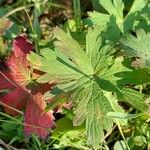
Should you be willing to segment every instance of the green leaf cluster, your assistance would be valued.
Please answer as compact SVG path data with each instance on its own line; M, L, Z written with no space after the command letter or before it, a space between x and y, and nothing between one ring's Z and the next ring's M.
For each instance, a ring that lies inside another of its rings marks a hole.
M58 28L54 29L54 48L52 49L46 48L41 50L39 54L32 52L27 57L33 68L42 72L43 72L36 81L40 83L49 83L54 85L53 89L44 94L45 100L53 99L53 101L47 105L46 111L54 108L59 104L70 100L73 105L73 111L74 115L73 122L73 126L84 126L86 130L87 140L88 145L90 145L95 149L99 149L101 143L105 140L106 136L111 133L114 124L122 123L120 119L129 119L136 118L139 114L127 114L120 104L123 102L132 108L136 108L137 112L147 113L148 107L145 102L145 95L135 87L150 83L150 73L149 69L150 65L150 38L149 29L150 21L149 10L150 5L148 0L134 0L130 8L125 13L126 7L126 3L122 0L99 0L100 5L104 8L104 12L89 12L89 18L84 21L85 29L82 33L69 33L68 29L66 34L62 29ZM70 135L75 134L79 137L80 130L73 131L69 131L62 137L62 141L55 147L62 147L69 144L65 141L68 136L72 138L68 142L72 139L77 139ZM115 144L115 149L120 148L122 141ZM53 135L54 136L58 133L56 128ZM82 143L78 143L82 148L82 145L85 141L83 139ZM133 140L137 141L141 138L138 137ZM123 141L123 147L126 147L126 143ZM82 42L80 39L82 34ZM85 39L83 39L84 35L86 35Z
M56 84L53 89L45 94L45 99L53 98L56 104L63 101L61 100L65 94L66 98L65 100L70 100L74 105L74 117L73 124L77 126L85 123L88 142L94 149L98 149L100 144L105 138L104 130L110 133L112 129L115 119L107 115L110 112L114 112L118 111L123 112L123 109L119 106L118 101L124 101L128 103L138 109L144 112L148 109L144 101L144 95L138 92L128 88L123 87L126 84L135 84L137 80L134 80L134 75L140 73L140 71L135 70L124 63L124 60L122 56L116 57L115 54L116 50L114 46L108 44L103 42L102 32L98 25L88 29L86 37L86 44L85 48L81 46L78 42L71 37L71 35L66 34L63 30L58 28L54 30L54 35L56 39L54 43L55 45L55 50L45 49L41 50L41 54L39 55L33 52L29 56L28 54L28 59L34 68L45 73L37 79L37 82L44 83L54 83ZM146 81L140 80L139 84L143 84L149 80L145 74ZM53 107L51 103L47 108L48 110ZM130 76L126 76L126 74L131 74ZM115 5L119 5L119 3L115 3Z

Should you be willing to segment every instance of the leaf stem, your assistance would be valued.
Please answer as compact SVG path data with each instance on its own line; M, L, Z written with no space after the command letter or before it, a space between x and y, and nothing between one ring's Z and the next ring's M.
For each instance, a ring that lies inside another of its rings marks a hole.
M12 107L0 101L0 105L1 105L10 109L22 115L23 115L23 112ZM1 100L1 99L0 98L0 100Z
M24 10L27 15L31 29L33 34L36 34L34 28L30 17L27 11L26 10L25 8ZM36 53L39 54L41 52L39 52L37 39L34 38L35 46Z
M73 6L74 12L74 16L76 24L76 27L78 31L81 31L81 9L80 0L73 0Z
M119 131L126 145L127 149L128 150L130 150L130 148L126 140L120 125L119 121L116 121Z
M2 18L6 18L10 16L19 11L21 11L28 8L33 7L36 5L34 4L30 4L28 5L22 6L14 9L10 11L3 16L2 17ZM69 8L65 6L59 4L51 3L50 2L50 6L52 6L58 8L67 9L68 11ZM44 5L46 3L39 3L40 5Z
M0 74L13 85L16 87L18 86L12 81L1 71L0 70Z

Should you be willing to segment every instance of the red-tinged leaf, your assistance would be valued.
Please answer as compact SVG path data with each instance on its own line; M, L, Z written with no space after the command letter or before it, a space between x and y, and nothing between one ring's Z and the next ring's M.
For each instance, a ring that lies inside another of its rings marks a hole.
M26 40L28 39L22 36L19 36L17 37L13 40L13 50L16 57L23 57L23 59L26 55L27 54L31 53L29 52L33 50L33 46L32 43L31 43L28 41Z
M46 104L43 98L43 95L39 92L31 96L28 102L26 107L25 118L25 134L28 135L32 134L33 133L37 135L42 138L46 138L49 134L49 129L54 127L55 126L54 119L53 114L52 116L52 111L46 112L44 112L44 110L46 106Z
M25 107L29 94L26 90L19 87L18 87L16 88L10 92L6 94L5 95L0 97L0 101L3 102L0 104L4 107L6 113L10 114L14 116L18 114L17 110L16 112L15 109L20 110ZM4 103L6 105L1 104Z
M12 115L17 115L18 113L14 110L16 109L20 110L21 109L24 107L27 101L27 98L26 98L29 94L25 88L25 86L30 80L30 71L27 67L27 64L26 55L21 52L22 49L25 50L25 48L23 49L22 47L26 47L24 45L24 44L28 44L27 42L23 43L21 43L22 45L23 46L19 45L18 47L16 46L17 44L15 43L19 42L20 38L16 38L14 41L13 45L16 49L10 56L6 61L7 67L8 65L9 70L6 71L6 70L1 71L0 76L1 77L0 81L0 89L4 89L3 88L12 90L8 93L4 93L4 95L0 97L1 105L3 105L4 108L6 112ZM15 51L17 52L15 55ZM17 56L18 53L20 56L19 55ZM19 52L20 50L20 53Z
M55 125L54 118L52 114L52 111L46 112L44 112L46 105L46 104L43 98L43 94L47 91L50 90L52 85L46 84L31 85L30 88L30 92L26 87L26 86L31 80L31 73L29 68L29 64L26 58L26 54L28 54L32 49L32 44L27 41L26 38L20 36L20 37L15 38L13 42L13 51L9 58L5 61L7 65L9 70L7 75L6 76L5 71L2 72L0 78L1 76L4 80L0 83L0 88L9 88L12 90L8 93L3 93L3 94L0 98L0 103L4 108L6 112L12 115L16 115L19 113L15 110L20 110L26 107L25 116L25 131L26 135L30 135L30 134L34 133L42 138L46 138L47 137L49 133L49 129L54 127ZM33 77L35 73L37 78L40 73L41 75L41 72L40 72L31 72Z
M29 69L28 66L29 65L27 60L26 58L26 54L28 54L32 49L33 51L33 47L31 43L29 43L25 37L20 36L16 38L13 41L13 51L9 58L6 61L6 63L11 72L11 76L13 80L21 86L25 86L26 85L30 82L31 78L31 74Z
M14 81L21 86L24 86L28 84L31 80L31 75L30 70L27 66L27 61L22 62L21 58L20 57L16 57L13 55L11 55L7 61L6 63L10 70L12 80Z
M14 82L10 79L10 73L5 71L6 72L1 72L0 70L0 89L14 89L16 86Z

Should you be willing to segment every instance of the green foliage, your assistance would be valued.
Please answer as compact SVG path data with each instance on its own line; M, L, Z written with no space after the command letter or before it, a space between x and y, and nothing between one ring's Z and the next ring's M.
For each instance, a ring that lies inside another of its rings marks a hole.
M129 57L139 57L141 59L141 63L143 67L149 67L150 65L150 60L149 62L150 54L150 33L145 33L145 31L141 29L136 32L136 37L130 34L126 35L125 37L121 39L121 42L124 46L124 51L126 52Z
M117 141L114 146L114 150L125 150L126 148L125 142L123 140L121 141Z
M124 14L124 10L125 8L123 0L115 0L111 1L107 0L99 0L99 2L107 12L108 13L93 12L89 12L89 19L86 21L88 25L96 25L94 24L100 25L101 28L105 28L107 31L105 34L106 39L113 41L117 41L120 37L121 33L124 33L130 30L133 30L138 29L144 26L144 28L148 28L150 24L145 20L149 20L150 18L148 10L149 6L149 4L148 0L135 0L132 5L129 12L126 14ZM148 23L143 24L140 22L146 22Z
M86 140L84 130L84 128L80 126L81 127L74 127L71 120L65 117L62 118L56 122L56 124L57 128L53 130L52 138L57 141L55 145L54 143L54 147L57 149L65 148L66 147L70 147L80 149L84 149L89 150L88 146L86 144ZM65 125L65 129L64 127Z
M12 117L4 113L0 113L0 137L5 141L9 141L9 144L17 146L19 144L28 149L42 150L55 149L67 149L65 148L86 150L95 149L104 149L109 150L110 146L115 150L125 150L148 149L150 144L150 129L149 124L150 112L149 98L150 68L150 4L149 0L116 0L91 0L93 6L96 10L92 12L88 12L89 17L81 21L82 14L81 9L83 12L85 6L80 6L79 1L74 1L74 18L67 21L61 28L57 27L46 39L43 34L41 23L43 20L47 23L47 19L42 18L49 16L48 11L50 11L48 5L64 9L66 14L70 10L66 7L62 5L51 3L53 1L29 0L27 2L17 1L13 7L20 6L24 4L31 4L31 6L25 6L26 13L30 22L25 25L19 24L18 20L22 19L21 14L19 19L13 12L10 17L13 22L5 18L0 18L0 58L5 59L8 55L7 44L10 45L12 39L20 34L20 31L25 28L35 46L35 52L31 52L27 57L31 70L40 71L38 78L33 75L33 83L37 82L43 84L49 83L54 86L48 92L44 93L44 99L47 103L46 111L53 110L56 117L56 127L52 132L51 136L47 140L43 141L33 134L28 138L24 136L23 131L22 117ZM65 107L66 102L71 102L71 109ZM0 8L0 16L2 16L7 12ZM0 93L9 92L9 89L1 89ZM23 22L28 21L24 17ZM48 26L52 23L48 22ZM52 99L51 103L48 99ZM54 19L54 25L56 20Z
M74 125L80 125L86 120L86 130L88 139L88 143L93 146L93 148L97 149L104 138L103 130L105 130L109 133L113 125L114 120L106 115L109 112L115 111L119 109L119 105L111 99L104 95L108 92L112 92L115 93L119 101L125 101L129 103L133 106L142 111L146 111L147 109L146 104L143 103L143 95L133 90L129 89L125 89L117 84L117 80L123 78L124 76L118 78L114 75L122 71L132 71L126 67L122 63L122 58L115 58L112 54L116 51L113 47L106 44L102 44L102 39L101 32L97 26L93 28L94 29L89 28L86 38L86 50L82 49L80 45L73 38L66 34L60 29L55 29L54 34L57 39L55 42L56 49L54 51L47 49L41 51L41 56L37 55L39 54L32 53L28 55L28 59L32 65L32 67L41 71L46 72L37 81L41 83L50 82L55 81L56 85L53 90L46 94L48 98L56 98L60 95L64 93L68 93L67 98L71 100L77 107L75 110ZM126 79L128 83L128 78L126 78Z

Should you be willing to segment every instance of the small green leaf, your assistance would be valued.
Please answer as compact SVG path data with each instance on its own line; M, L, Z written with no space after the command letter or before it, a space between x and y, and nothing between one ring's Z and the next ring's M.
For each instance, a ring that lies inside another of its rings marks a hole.
M142 30L139 30L135 33L137 34L136 37L130 34L128 34L123 38L119 41L123 44L124 48L123 51L127 53L126 54L130 57L137 57L141 58L141 59L143 63L144 67L149 67L150 65L150 59L149 61L150 55L150 33L145 33L145 31L141 29Z
M122 139L122 141L117 141L114 146L114 150L127 150L127 148L125 143Z
M147 140L144 136L140 135L139 136L135 136L133 139L135 145L140 147L147 143Z
M56 128L53 130L52 137L59 137L59 136L64 134L66 132L70 130L73 130L74 128L72 122L72 121L65 117L64 117L60 119L56 122L57 128Z

